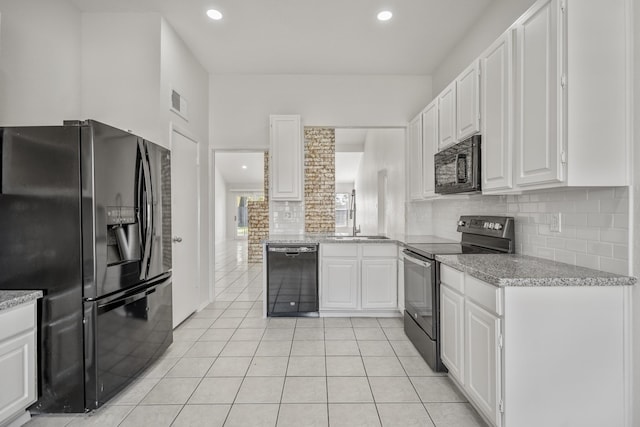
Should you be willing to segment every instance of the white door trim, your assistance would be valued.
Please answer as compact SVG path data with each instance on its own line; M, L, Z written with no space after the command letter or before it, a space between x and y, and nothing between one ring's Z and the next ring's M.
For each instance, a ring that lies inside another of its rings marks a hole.
M196 189L197 199L197 220L196 225L197 229L196 250L196 275L199 292L200 294L202 285L201 268L201 195L200 162L200 144L197 138L192 133L171 121L170 124L170 150L173 151L174 141L173 137L175 132L197 145L196 146L196 167L197 185ZM208 289L209 300L211 300L211 285L207 283ZM209 301L205 301L198 310L202 309L204 306L208 305ZM173 207L173 198L172 200L172 209Z
M215 293L214 286L216 278L215 275L215 248L216 236L215 231L216 217L215 202L215 188L216 184L215 179L215 172L216 168L215 159L215 151L214 147L209 147L208 156L209 162L208 173L209 193L208 191L209 227L209 276L210 280L209 285L209 301L212 302L215 300Z

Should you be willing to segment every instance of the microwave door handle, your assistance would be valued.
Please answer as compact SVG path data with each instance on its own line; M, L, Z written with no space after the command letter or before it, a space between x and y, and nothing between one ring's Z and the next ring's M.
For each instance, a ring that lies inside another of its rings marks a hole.
M454 182L456 183L460 182L458 180L459 174L459 170L458 165L459 167L459 163L460 153L456 154L454 162Z
M459 153L457 153L455 159L455 181L456 183L460 183L461 182L460 180L459 169L460 161L463 157L463 155Z

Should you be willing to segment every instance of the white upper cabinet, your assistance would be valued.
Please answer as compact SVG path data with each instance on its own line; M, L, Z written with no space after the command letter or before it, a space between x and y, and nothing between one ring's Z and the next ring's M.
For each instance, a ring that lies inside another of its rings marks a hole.
M422 117L420 114L409 123L407 131L407 153L408 157L407 162L409 166L408 176L409 182L409 196L410 200L421 200L423 197L423 168L422 161L423 157L422 148Z
M458 141L461 141L472 135L477 134L480 130L480 101L479 97L480 93L479 80L479 61L476 60L465 70L460 74L456 80L456 136Z
M300 115L270 115L270 174L271 178L270 193L271 200L286 201L301 201L303 184L303 147Z
M496 41L434 99L438 111L431 104L422 113L422 147L418 148L418 118L412 122L413 130L410 137L414 150L408 150L411 178L411 200L429 198L432 194L431 140L435 138L434 153L477 133L481 134L482 189L484 193L501 194L567 186L584 187L629 185L631 168L630 107L629 99L632 61L628 49L632 39L631 25L626 16L628 0L538 0ZM420 153L422 160L419 168L416 158ZM423 176L418 185L418 170Z
M438 107L438 151L456 142L457 142L456 131L456 82L454 81L439 94L437 99Z
M514 143L515 183L519 190L566 186L623 186L629 184L628 83L630 79L629 56L625 48L630 42L631 32L625 14L626 0L540 0L513 25L516 31L516 57L514 73L515 101L515 126ZM597 30L592 24L597 21Z
M482 54L480 58L481 78L481 111L482 121L481 126L482 186L483 192L487 192L512 188L512 92L513 46L512 42L513 33L510 29Z
M435 191L435 181L434 158L438 145L438 106L435 100L422 111L422 183L423 197L427 198L436 196Z
M515 159L516 183L521 186L559 182L563 180L562 160L562 148L559 123L562 111L558 109L561 100L562 90L560 86L560 66L558 62L559 6L558 0L552 0L538 4L527 12L516 25L517 37L516 86L516 110Z

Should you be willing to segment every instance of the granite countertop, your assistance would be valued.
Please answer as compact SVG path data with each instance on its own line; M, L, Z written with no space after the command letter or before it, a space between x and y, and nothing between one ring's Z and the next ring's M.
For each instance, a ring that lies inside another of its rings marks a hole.
M279 234L270 235L268 239L263 240L262 243L271 244L288 244L337 243L392 243L404 245L415 243L458 243L460 242L431 235L416 235L390 234L378 239L369 239L363 238L363 235L358 235L355 239L351 236L339 235L332 233L304 233L306 234L284 235L277 235Z
M43 297L43 292L38 290L28 291L0 290L0 311L5 310L24 303Z
M611 286L632 285L636 283L636 278L601 271L519 254L469 254L465 255L439 255L435 258L444 264L467 273L476 278L499 287L512 286Z
M387 236L381 236L381 238L364 238L363 234L355 237L347 235L337 235L333 233L304 233L306 234L286 235L270 235L268 239L263 240L262 243L267 244L299 244L342 243L390 243L397 244L398 241Z

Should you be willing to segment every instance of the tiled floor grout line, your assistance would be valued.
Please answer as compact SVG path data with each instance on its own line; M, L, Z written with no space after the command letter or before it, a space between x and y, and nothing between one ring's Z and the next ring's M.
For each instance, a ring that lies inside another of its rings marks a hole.
M287 365L285 369L283 384L283 386L281 392L280 400L278 408L277 416L276 417L276 425L277 427L279 416L280 418L280 413L282 406L282 402L284 395L284 391L286 386L286 382L289 365L291 359L291 355L293 348L293 340L292 338L292 343L289 349L289 352L287 361ZM294 337L295 335L295 324L294 326Z

